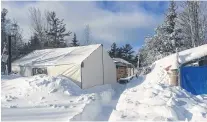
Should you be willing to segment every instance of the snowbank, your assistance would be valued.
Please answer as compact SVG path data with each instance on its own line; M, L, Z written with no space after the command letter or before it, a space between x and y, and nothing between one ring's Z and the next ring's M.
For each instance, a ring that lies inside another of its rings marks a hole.
M195 96L183 89L179 87L171 86L167 85L169 81L169 77L164 69L167 67L173 65L176 59L176 54L173 54L157 61L153 63L151 67L152 71L148 75L139 77L139 80L134 79L127 84L126 89L121 95L115 108L110 116L109 121L138 121L136 120L143 121L187 121L185 120L192 121L207 121L207 95L203 95ZM179 53L179 61L181 64L200 57L207 55L207 44L199 47L183 51Z
M36 75L38 76L30 77L26 77L10 76L10 78L7 77L9 76L2 76L2 96L6 98L8 94L13 95L11 96L19 97L28 96L34 93L40 92L44 92L42 95L44 94L51 94L56 92L59 93L61 92L62 93L69 96L72 95L78 95L81 93L81 89L75 84L67 79L63 77L51 77L44 75ZM41 95L40 93L38 96L42 96ZM9 86L9 88L7 87L4 86Z
M31 77L25 77L10 75L12 76L2 76L2 95L1 99L2 105L2 120L14 121L21 121L25 120L30 121L38 120L39 121L46 120L50 121L51 120L63 121L74 120L93 120L99 115L102 110L102 105L107 104L112 100L112 98L115 94L114 87L119 84L98 86L88 89L82 90L75 84L71 81L63 77L51 77L44 75L39 75ZM38 114L40 116L35 116Z
M140 121L156 121L154 120L162 121L166 121L164 120L171 121L185 121L186 119L190 121L206 121L207 119L207 103L203 100L207 95L201 96L195 96L182 89L179 87L174 87L167 85L166 85L159 83L155 83L147 82L145 78L145 81L143 82L136 80L130 81L128 85L127 83L127 88L121 96L116 107L113 111L111 115L109 120L112 121L127 121L131 120L135 121L139 120ZM139 84L135 86L134 84Z

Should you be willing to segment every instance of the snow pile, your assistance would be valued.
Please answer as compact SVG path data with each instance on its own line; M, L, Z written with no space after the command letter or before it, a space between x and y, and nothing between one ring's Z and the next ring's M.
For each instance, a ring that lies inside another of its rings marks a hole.
M29 84L32 88L32 89L47 90L48 90L48 93L61 92L62 92L67 95L78 95L82 92L81 91L80 87L79 87L74 83L63 77L51 77L44 75L38 75L28 80Z
M7 101L12 97L8 97L7 95L11 96L15 96L16 98L20 97L21 98L29 96L32 94L36 93L45 92L41 95L51 94L57 92L62 93L66 95L78 95L81 93L81 89L75 84L67 79L62 77L51 77L44 75L36 75L38 76L30 77L12 77L15 79L8 79L7 76L2 76L2 99L3 101ZM43 99L43 96L42 98L40 93L38 96L41 97L38 99ZM5 86L9 86L9 88L7 87L3 87Z
M174 87L158 83L146 83L141 82L142 80L138 81L136 80L132 80L127 86L127 88L121 96L115 110L113 110L109 120L112 121L120 121L118 120L125 121L131 120L135 121L139 120L144 121L156 121L154 120L163 121L185 121L186 119L190 121L203 121L207 120L207 103L202 99L207 96L207 95L201 96L196 96L192 95L183 89L179 87ZM134 84L138 84L135 87Z
M108 85L98 86L88 89L83 90L79 88L76 84L66 78L62 77L51 77L44 75L40 75L29 77L23 77L11 75L9 76L2 76L1 86L2 90L2 95L1 99L2 105L2 120L14 121L20 121L25 120L30 121L39 120L37 121L48 120L48 121L55 120L59 121L78 120L93 120L99 115L102 110L102 105L107 104L111 101L115 93L114 87L116 87L116 84L112 85Z
M72 118L76 115L80 113L86 105L92 101L91 96L93 94L82 94L82 90L75 84L71 81L63 77L51 77L44 75L39 75L31 77L24 77L9 75L11 76L2 76L1 82L2 94L1 92L2 112L2 120L14 121L24 121L22 120L31 121L35 121L35 120L39 121L46 120L50 121L52 120L63 121L67 121Z

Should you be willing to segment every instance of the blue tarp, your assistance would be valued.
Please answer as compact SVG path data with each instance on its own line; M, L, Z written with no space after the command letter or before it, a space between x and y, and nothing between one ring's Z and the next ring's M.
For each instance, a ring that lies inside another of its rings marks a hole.
M181 87L195 95L203 94L207 94L207 66L195 67L195 66L190 67L192 66L188 67L183 67L180 69L181 75Z

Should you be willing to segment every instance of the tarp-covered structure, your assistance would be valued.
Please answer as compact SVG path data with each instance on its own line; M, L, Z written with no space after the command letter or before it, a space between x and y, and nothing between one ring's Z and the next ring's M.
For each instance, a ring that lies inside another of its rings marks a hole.
M116 67L113 61L100 43L95 45L82 46L74 47L62 48L48 49L40 50L36 50L30 53L22 58L17 60L12 63L12 71L18 72L22 75L25 76L30 76L34 75L34 69L37 68L41 68L46 69L46 74L50 76L56 76L61 75L69 78L82 88L87 88L98 85L115 83L116 81Z
M179 52L178 53L178 61L180 65L184 64L193 60L201 58L207 56L207 44L206 44L193 48L189 49ZM173 68L175 66L173 66L175 61L176 61L177 54L175 52L174 54L167 56L166 57L159 60L155 62L157 65L158 61L160 65L161 63L162 67L167 67L172 65Z
M185 89L195 95L203 94L207 94L207 66L201 66L197 67L193 66L188 66L186 67L182 67L180 71L181 71L181 87Z

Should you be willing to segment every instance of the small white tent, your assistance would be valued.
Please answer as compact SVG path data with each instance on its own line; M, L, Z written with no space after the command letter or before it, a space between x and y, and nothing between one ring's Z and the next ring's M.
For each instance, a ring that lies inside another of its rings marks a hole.
M21 75L26 76L30 76L34 75L34 69L41 68L45 69L47 74L50 76L56 76L61 75L69 78L82 88L87 88L98 85L115 83L116 81L116 67L113 61L108 54L103 48L102 44L97 44L95 45L83 46L64 48L46 49L42 50L36 50L30 53L22 58L17 60L12 63L12 70L20 73Z

